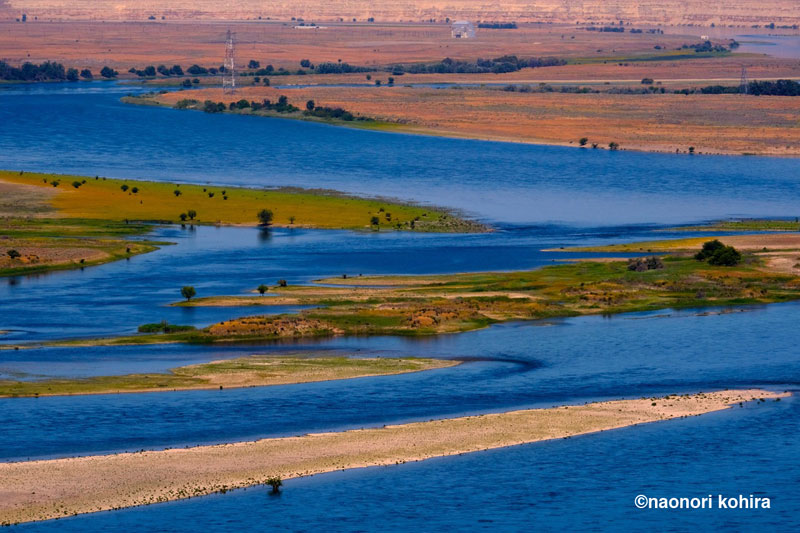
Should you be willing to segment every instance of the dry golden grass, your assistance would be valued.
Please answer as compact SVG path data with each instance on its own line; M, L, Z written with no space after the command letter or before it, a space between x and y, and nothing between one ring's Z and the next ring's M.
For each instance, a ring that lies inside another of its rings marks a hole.
M274 212L274 225L281 226L361 229L371 227L371 217L378 216L381 227L389 229L398 228L409 229L413 220L417 230L434 229L445 231L458 231L466 228L459 219L436 209L375 199L364 199L322 192L254 189L95 178L4 171L0 170L0 183L5 183L6 190L18 184L24 188L22 194L41 189L43 195L34 197L43 203L42 196L60 217L112 220L178 221L181 214L194 210L197 214L194 223L213 224L234 224L255 226L260 222L256 214L264 208ZM482 229L479 225L463 222L476 230ZM77 182L80 186L76 189L72 182Z
M761 390L733 390L702 394L601 402L584 405L508 412L350 431L170 450L0 464L0 524L11 524L180 499L264 483L271 475L287 479L343 469L394 464L577 435L719 411L744 401L778 399L788 395Z

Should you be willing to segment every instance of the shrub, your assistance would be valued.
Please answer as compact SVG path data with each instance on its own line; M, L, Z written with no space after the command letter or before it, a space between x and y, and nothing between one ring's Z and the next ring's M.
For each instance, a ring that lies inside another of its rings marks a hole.
M581 147L585 146L588 142L588 138L584 137L579 140L579 144Z
M264 284L260 284L257 288L258 292L263 296L268 290L268 286Z
M642 272L653 270L664 269L664 264L660 257L652 256L654 257L638 258L633 258L628 260L628 265L627 267L629 271Z
M609 143L609 150L614 151L618 150L619 148L619 144L616 142L613 142Z
M380 224L380 220L379 217L375 216L372 216L370 220L370 225L375 226L376 226Z
M736 266L742 259L741 253L731 246L726 246L723 248L718 250L708 259L708 263L715 266Z
M740 252L731 246L726 246L717 239L704 243L702 250L695 255L695 259L699 261L707 260L710 265L719 266L735 266L741 261L742 257Z
M17 250L13 249L7 251L7 255L13 260L18 258L22 256L21 255Z
M120 187L123 192L127 192L127 191L129 188L130 187L126 184L124 184Z
M695 259L699 261L705 260L709 258L717 251L725 247L719 240L715 239L715 240L705 242L700 252L695 255Z
M102 77L109 79L117 77L118 73L118 72L114 70L107 66L105 66L101 69L100 73Z
M266 479L266 484L271 486L272 490L271 491L272 494L278 494L282 485L282 479L278 476L274 476Z
M172 333L188 331L192 331L196 329L194 326L182 325L172 325L163 319L160 323L145 324L138 326L138 332L143 333L157 333L161 332L166 333Z
M187 213L188 217L192 220L193 220L196 218L197 214L198 213L194 210L188 210Z
M179 217L183 223L184 222L186 221L188 217L186 213L181 213L179 216Z
M278 281L278 285L281 287L287 287L288 283L287 284L287 280L283 279L281 279Z
M79 181L74 181L72 184L74 188L78 188L83 184Z

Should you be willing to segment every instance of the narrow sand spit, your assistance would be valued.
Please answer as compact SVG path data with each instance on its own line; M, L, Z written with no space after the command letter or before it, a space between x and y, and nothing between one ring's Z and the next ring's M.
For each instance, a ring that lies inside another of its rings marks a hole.
M0 464L0 524L32 521L199 496L222 490L261 484L270 476L292 478L343 469L392 464L471 452L613 429L644 423L702 414L725 409L740 402L773 399L789 395L760 390L736 390L680 396L602 402L584 405L517 411L334 433L328 433L181 449Z

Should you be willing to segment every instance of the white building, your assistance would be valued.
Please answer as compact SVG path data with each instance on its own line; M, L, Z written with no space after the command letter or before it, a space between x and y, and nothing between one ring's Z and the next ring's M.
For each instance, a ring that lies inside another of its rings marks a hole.
M451 30L451 34L453 38L476 38L476 32L475 27L473 23L468 21L457 21L452 24Z

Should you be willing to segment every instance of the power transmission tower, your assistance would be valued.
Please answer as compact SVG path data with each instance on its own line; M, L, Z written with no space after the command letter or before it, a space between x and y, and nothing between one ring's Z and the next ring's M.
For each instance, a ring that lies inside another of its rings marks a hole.
M740 91L741 94L748 94L749 85L746 66L743 65L741 70Z
M224 63L223 82L223 93L228 94L234 94L236 90L235 51L235 34L228 30L226 37L226 47Z

